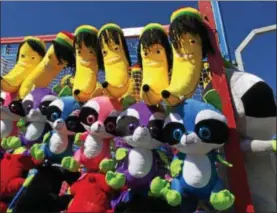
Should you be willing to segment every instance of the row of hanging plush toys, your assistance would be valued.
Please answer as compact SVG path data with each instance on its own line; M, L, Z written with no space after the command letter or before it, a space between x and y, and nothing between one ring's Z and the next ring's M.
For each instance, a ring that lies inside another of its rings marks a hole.
M191 212L196 210L198 200L209 201L216 210L225 210L232 206L235 199L231 192L224 188L221 180L217 174L216 161L231 166L215 151L228 141L228 129L227 122L221 112L221 105L217 93L208 86L205 90L203 96L206 103L190 99L194 92L200 79L203 58L213 53L209 35L200 13L193 8L183 8L172 13L169 32L171 45L161 24L150 24L145 27L139 39L138 54L138 61L142 69L142 78L141 97L145 103L136 103L123 109L120 100L132 93L134 79L129 76L130 60L127 45L122 31L116 24L107 24L99 30L86 24L76 29L74 39L68 33L59 33L47 53L42 41L28 37L20 47L16 66L17 72L11 72L1 79L1 88L5 93L18 91L20 100L9 103L9 109L1 105L1 110L13 115L1 119L1 136L3 120L14 121L24 118L25 127L18 137L12 134L1 141L2 148L7 150L1 162L1 171L8 171L8 168L17 168L1 174L1 208L5 209L23 183L23 172L36 167L38 172L22 186L26 190L20 190L10 207L15 211L59 211L65 209L69 212L142 211L178 211ZM268 153L276 152L276 141L271 138L276 132L276 106L273 93L267 84L254 75L233 70L226 70L230 86L239 132L242 136L241 144L242 150L247 152L245 162L252 196L256 210L276 211L276 172ZM70 87L58 88L59 96L45 88L65 66L74 66L74 48L76 57L76 71L72 87L72 96ZM59 191L63 180L70 185L70 195L59 196ZM97 81L97 73L100 68L104 69L106 74L105 82L100 85ZM177 149L174 159L170 162L170 151L169 147ZM110 139L114 141L115 155L111 156ZM23 76L30 74L25 78L11 78L11 74ZM163 99L168 106L165 111L160 104ZM31 68L31 60L38 61ZM79 178L82 167L86 169ZM258 125L263 121L263 126Z

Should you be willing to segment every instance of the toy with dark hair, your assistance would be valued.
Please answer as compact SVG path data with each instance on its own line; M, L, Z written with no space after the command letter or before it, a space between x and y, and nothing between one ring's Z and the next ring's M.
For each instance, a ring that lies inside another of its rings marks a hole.
M125 38L123 33L115 28L107 28L106 30L102 30L99 34L98 36L100 44L100 47L103 48L103 40L104 40L105 43L108 44L110 38L115 44L120 45L120 39L122 43L124 49L125 55L129 64L130 67L132 63L130 58L129 53L127 42ZM104 39L102 39L103 37Z
M53 41L52 43L54 47L54 52L60 64L61 63L64 61L67 62L67 67L75 67L75 58L74 54L73 49L61 44L56 41Z
M83 43L86 47L91 49L95 52L97 59L97 61L99 69L103 69L103 59L100 46L98 41L97 34L93 34L88 32L81 32L74 36L74 50L76 47L81 48L82 44Z
M202 48L203 58L205 58L209 52L212 53L214 52L213 48L209 39L209 37L207 29L204 24L204 22L193 16L187 15L182 15L173 20L174 21L170 24L169 33L170 39L172 43L174 48L177 49L177 50L181 48L180 43L180 39L181 35L186 33L190 33L194 35L198 35L201 39L202 43Z
M142 47L142 48L148 50L152 45L156 45L158 44L162 46L165 50L169 67L168 66L169 70L172 68L172 49L168 40L167 34L161 30L160 29L152 28L154 29L147 30L142 34L139 40L137 52L138 64L140 66L143 68L142 64L141 51L141 45Z
M26 40L19 45L17 54L16 58L16 62L18 61L20 50L22 46L26 43L31 47L33 51L37 52L41 57L44 57L46 53L46 51L44 47L42 45L38 44L38 42L34 40L29 39L27 40Z

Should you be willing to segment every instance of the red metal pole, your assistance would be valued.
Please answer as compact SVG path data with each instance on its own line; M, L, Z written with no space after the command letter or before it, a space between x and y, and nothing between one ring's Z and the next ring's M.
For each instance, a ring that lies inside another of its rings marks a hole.
M234 165L234 167L228 170L228 180L230 187L231 192L235 195L236 200L234 205L236 213L246 213L254 212L254 208L252 204L252 201L248 184L247 175L244 164L244 158L243 154L240 150L240 144L239 137L236 131L236 125L232 103L229 89L227 81L224 70L224 66L220 50L218 44L216 36L216 29L215 22L213 14L211 2L209 1L199 1L198 3L200 12L208 19L206 23L210 33L210 37L212 44L215 49L215 54L208 54L208 60L211 70L212 78L212 82L213 88L217 90L221 98L223 106L223 112L227 119L230 130L230 142L226 144L225 151L226 159Z

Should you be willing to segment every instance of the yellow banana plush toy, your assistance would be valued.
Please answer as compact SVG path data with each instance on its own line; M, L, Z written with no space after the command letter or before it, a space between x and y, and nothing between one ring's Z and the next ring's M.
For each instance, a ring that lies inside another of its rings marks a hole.
M165 101L169 106L173 106L178 104L184 99L191 98L195 91L197 87L202 69L202 59L206 57L207 53L213 51L210 41L209 42L208 32L205 26L201 15L199 11L193 8L186 7L188 8L183 8L176 11L172 13L169 32L169 36L173 47L173 66L171 79L169 87L162 91L162 96Z
M104 94L116 99L120 99L132 92L132 88L133 82L132 78L130 78L129 69L131 65L131 62L127 45L127 43L122 30L117 24L110 23L101 27L98 33L98 37L102 53L104 65L105 75L105 81L102 85Z
M141 66L143 71L142 76L142 85L140 95L144 102L148 105L155 105L159 104L162 100L161 92L169 86L169 75L172 63L172 52L170 44L168 40L167 34L164 29L162 25L156 23L152 23L145 26L139 39L138 54L138 62Z
M12 70L8 71L10 72L3 76L1 76L1 90L12 93L18 91L20 86L25 78L31 73L42 60L45 55L46 51L46 47L44 42L38 38L29 36L30 37L25 37L23 42L20 44L18 49L16 63Z
M31 74L26 77L21 86L19 90L19 98L22 99L34 88L43 88L47 87L58 74L66 67L70 67L74 66L75 62L74 52L73 45L73 35L67 32L59 32L56 37L52 44L47 51L46 55L43 59Z
M102 94L102 88L101 84L97 82L97 77L99 66L100 68L103 66L101 50L99 44L97 36L98 31L95 27L87 25L82 25L75 30L74 37L74 43L76 59L76 71L74 81L73 90L73 94L76 100L81 101L79 102L84 102L88 100L93 97L98 96Z

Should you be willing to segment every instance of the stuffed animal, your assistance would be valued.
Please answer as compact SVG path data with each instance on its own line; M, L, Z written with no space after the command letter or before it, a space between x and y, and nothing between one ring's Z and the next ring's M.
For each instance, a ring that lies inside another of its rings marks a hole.
M1 113L0 112L1 124L1 142L3 138L16 135L18 130L16 124L18 120L19 122L20 116L17 115L10 112L8 105L12 102L12 101L14 98L12 93L1 91L0 103L0 107Z
M31 148L31 153L34 158L40 160L46 159L53 164L54 163L60 164L63 158L67 156L73 156L74 152L73 142L75 133L84 131L84 129L80 123L78 116L79 116L80 104L71 96L65 96L57 99L50 103L49 107L46 113L47 122L49 123L53 130L52 132L48 132L44 137L43 144L34 144Z
M74 159L69 157L64 159L62 163L66 168L72 171L77 171L80 165L81 164L85 166L88 171L98 171L101 161L105 158L110 158L110 141L113 137L114 131L115 131L116 117L119 111L122 109L120 103L117 101L105 96L100 96L92 99L82 106L79 116L80 121L86 130L86 132L82 134L77 134L75 139L75 143L82 145L80 149L76 153Z
M76 71L74 84L73 89L73 94L76 99L81 102L86 102L92 97L101 95L103 91L102 90L101 84L98 83L97 79L98 69L103 67L103 62L102 55L97 36L98 31L95 27L87 25L81 25L75 30L74 37L74 43L76 58Z
M229 165L215 150L223 146L228 139L228 128L226 119L224 115L212 105L191 99L186 100L186 101L171 109L170 115L166 118L163 130L164 140L179 151L172 162L170 168L173 179L170 184L171 188L167 182L158 177L151 182L151 192L158 195L162 195L171 205L176 206L180 204L183 196L194 197L198 199L210 201L214 208L219 211L227 209L233 205L235 199L232 193L223 187L223 181L217 176L216 162L220 162ZM196 205L193 210L196 210Z
M27 173L29 169L33 168L40 163L40 162L33 159L29 156L27 156L23 153L24 149L16 149L13 154L6 152L3 159L0 159L1 169L1 179L0 190L1 188L0 195L0 212L6 212L8 205L10 202L22 185L24 181L26 176L26 171Z
M198 10L188 7L174 11L171 16L169 34L173 49L173 63L172 74L170 83L169 87L162 91L162 96L167 105L172 106L176 105L182 101L182 99L186 99L192 97L198 85L199 80L202 68L202 59L205 58L208 52L213 52L211 44L209 40L208 33L200 13Z
M8 71L10 72L3 76L1 76L1 90L12 93L18 91L25 78L30 74L31 74L36 67L42 60L45 55L46 51L46 47L44 42L38 38L29 36L24 38L23 42L19 45L16 59L16 63L12 70Z
M142 76L141 99L148 105L155 105L159 104L162 100L161 92L169 86L169 75L172 64L172 52L170 44L168 40L167 34L162 25L155 23L151 23L144 27L139 39L138 48L138 62L141 66L143 71Z
M147 195L149 188L149 182L157 176L165 177L166 171L166 165L168 160L165 154L157 149L163 145L162 130L165 115L162 108L155 106L150 107L142 102L130 106L127 110L123 111L118 117L116 121L116 128L115 135L121 137L130 148L118 148L116 151L115 158L118 163L116 172L110 171L107 172L106 177L107 182L113 189L120 189L124 184L132 190L130 195L138 194Z
M74 81L74 76L73 76L70 74L66 75L61 79L61 80L59 84L54 85L52 89L55 93L59 94L64 92L66 90L67 93L71 95Z
M43 59L37 66L33 72L24 79L20 88L19 93L19 98L22 99L28 94L30 93L33 88L44 88L48 87L52 80L66 67L73 67L75 63L73 44L73 35L67 32L61 32L57 34L55 39L52 43Z
M276 211L276 137L276 122L277 112L276 99L272 90L269 85L260 78L252 74L245 72L241 72L234 68L230 69L226 69L226 75L230 90L235 116L238 131L241 137L240 145L243 152L245 152L245 159L244 163L246 167L247 175L255 211L260 212L272 212ZM209 83L203 92L203 97L211 104L217 106L221 104L219 96Z
M41 143L45 134L51 130L51 128L46 119L46 112L48 107L51 102L57 98L56 94L51 91L51 89L45 88L36 88L21 101L19 100L12 101L9 106L11 112L16 115L24 117L25 124L26 128L25 132L21 133L18 138L15 136L4 139L1 143L1 146L6 149L16 149L22 146L26 146L26 148L30 148L33 144L37 143Z
M127 43L122 30L117 24L109 23L103 26L102 26L98 33L98 37L103 58L105 74L105 81L102 85L105 94L112 98L119 99L123 98L123 97L128 95L132 92L133 82L132 78L130 78L129 71L130 65L131 67L131 62L128 48Z
M62 162L63 167L71 171L76 171L80 168L80 164L84 165L87 171L82 175L80 179L71 186L70 191L74 197L67 210L67 212L105 212L110 208L109 201L114 189L110 188L105 180L105 175L101 173L99 169L106 171L113 166L112 161L108 159L111 158L110 149L110 141L114 135L110 135L114 132L117 112L121 111L121 106L119 102L104 96L100 96L90 100L83 106L79 115L81 123L86 128L86 133L76 137L78 143L82 142L83 144L81 148L75 153L75 159L68 157L64 158ZM108 168L104 168L107 164L112 164Z

